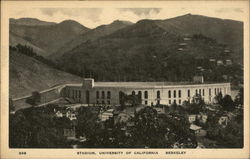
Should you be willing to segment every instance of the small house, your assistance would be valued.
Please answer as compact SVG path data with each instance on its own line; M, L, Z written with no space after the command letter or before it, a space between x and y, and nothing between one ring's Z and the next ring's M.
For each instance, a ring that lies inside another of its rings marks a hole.
M224 65L223 61L222 60L218 60L217 62L217 66L220 66Z
M207 133L203 130L201 129L203 128L194 124L191 124L190 126L190 130L194 132L196 136L205 136L206 134Z
M196 121L196 115L194 114L192 115L188 115L188 119L189 123L192 123Z

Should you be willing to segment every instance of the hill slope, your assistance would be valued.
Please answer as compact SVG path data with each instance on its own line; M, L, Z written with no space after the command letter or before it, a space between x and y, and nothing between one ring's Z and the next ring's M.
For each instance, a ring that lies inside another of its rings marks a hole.
M50 54L64 45L80 34L81 34L89 30L89 29L83 26L77 22L76 21L68 20L62 22L57 24L50 24L49 22L49 26L46 22L37 22L37 19L35 25L34 24L33 20L30 20L33 22L27 22L27 19L20 19L18 23L16 22L17 23L10 22L10 32L32 44L44 51L44 52L43 56L46 57L50 55ZM14 40L11 41L15 41L15 38Z
M46 51L42 49L37 46L36 46L30 42L26 40L12 32L10 32L9 35L9 45L11 46L15 46L19 44L28 46L32 48L33 48L33 49L37 54L42 56L46 54Z
M214 35L230 28L234 28L231 35L220 37L225 41L217 40L215 35L209 36L204 35L205 30L209 30L206 25L213 23L218 23L223 20L199 16L197 20L197 16L187 15L186 16L173 19L161 21L157 20L144 20L140 21L135 24L125 27L116 31L111 34L101 37L95 40L84 43L73 49L57 59L61 67L68 71L81 75L84 74L92 74L98 80L116 81L123 80L141 81L154 80L160 81L164 80L173 81L184 81L191 80L193 75L196 74L196 67L200 66L204 67L208 70L210 69L209 58L220 60L232 59L234 63L240 63L243 55L242 50L238 52L234 51L227 53L223 51L229 47L234 47L229 44L225 44L227 38L234 36L237 38L241 37L241 22L229 21L227 25L222 25ZM197 21L206 21L200 24L199 23L200 31L191 24ZM215 75L209 77L212 81L223 80ZM181 19L188 19L192 22L186 22ZM232 23L238 27L227 26ZM237 47L241 48L244 46L240 45ZM188 37L188 42L184 39ZM190 27L184 26L189 24ZM239 35L236 36L237 31ZM226 33L231 34L231 32Z
M118 30L133 24L133 23L125 21L121 21L117 20L111 23L112 24L98 26L98 27L82 34L76 37L58 50L50 56L52 59L56 59L69 51L70 51L81 44L84 44L82 43L93 41L97 39L108 35Z
M243 23L239 21L230 20L226 20L217 18L213 18L204 16L187 14L187 15L180 16L175 18L168 19L160 21L155 21L156 24L165 30L171 32L184 35L187 34L193 35L194 34L201 34L207 37L214 39L219 43L224 44L233 52L233 57L237 62L242 63L243 63Z
M33 26L45 26L54 25L57 23L51 22L41 21L41 20L34 18L22 18L18 19L10 18L10 24L20 25Z
M23 96L31 94L32 91L41 91L41 90L49 88L57 84L68 83L76 83L81 82L81 78L77 76L54 69L30 57L20 53L16 51L10 50L9 73L10 84L9 85L10 97L14 98Z

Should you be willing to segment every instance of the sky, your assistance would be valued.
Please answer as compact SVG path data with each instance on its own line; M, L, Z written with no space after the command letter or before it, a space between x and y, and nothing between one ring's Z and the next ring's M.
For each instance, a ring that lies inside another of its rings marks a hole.
M85 26L89 28L94 28L100 25L112 23L115 20L120 20L129 21L134 23L142 19L166 19L175 17L190 13L190 14L201 15L212 17L216 17L224 19L230 19L234 20L243 21L245 13L243 9L239 7L235 6L230 8L226 7L219 7L209 9L193 8L182 7L176 8L132 8L71 8L42 8L16 9L12 11L10 17L13 18L20 18L24 17L37 18L41 20L55 22L59 23L59 22L70 19L75 20Z

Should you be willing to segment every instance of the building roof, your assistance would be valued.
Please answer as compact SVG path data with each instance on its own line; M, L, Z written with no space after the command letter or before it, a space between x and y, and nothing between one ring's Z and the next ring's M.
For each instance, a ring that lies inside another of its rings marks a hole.
M159 88L164 87L169 87L173 86L175 87L179 86L182 87L186 85L188 86L192 85L193 86L197 85L199 86L203 84L205 85L209 84L214 85L229 84L231 83L202 83L202 84L195 82L95 82L94 85L94 87L127 87L133 87L131 88L140 87L144 88L155 87Z
M195 131L196 130L202 129L203 128L194 124L191 124L190 127L190 129Z

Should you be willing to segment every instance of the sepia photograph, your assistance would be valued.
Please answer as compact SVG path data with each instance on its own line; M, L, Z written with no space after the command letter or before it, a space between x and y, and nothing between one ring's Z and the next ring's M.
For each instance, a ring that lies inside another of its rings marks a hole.
M248 122L249 117L245 109L249 109L245 88L249 93L249 86L246 86L245 59L250 53L244 53L246 35L244 30L248 24L247 18L249 13L243 5L249 3L225 3L225 6L219 5L212 5L208 2L200 5L194 5L195 0L189 7L187 2L174 8L170 2L165 5L132 5L104 5L71 5L66 6L32 4L20 3L20 8L10 2L8 13L5 18L7 23L7 41L5 58L9 60L4 67L7 71L6 76L5 94L6 105L1 104L5 109L7 148L14 150L23 149L18 154L25 156L28 151L34 149L60 149L71 150L76 149L77 155L97 155L94 149L107 150L102 154L118 155L113 150L122 151L126 149L137 150L134 154L158 154L158 150L164 150L165 156L169 153L183 154L188 153L184 149L197 151L203 149L215 150L219 149L240 150L249 146L245 141L250 135L243 132L250 129L244 122ZM212 7L203 8L208 5ZM155 151L144 151L153 149Z

